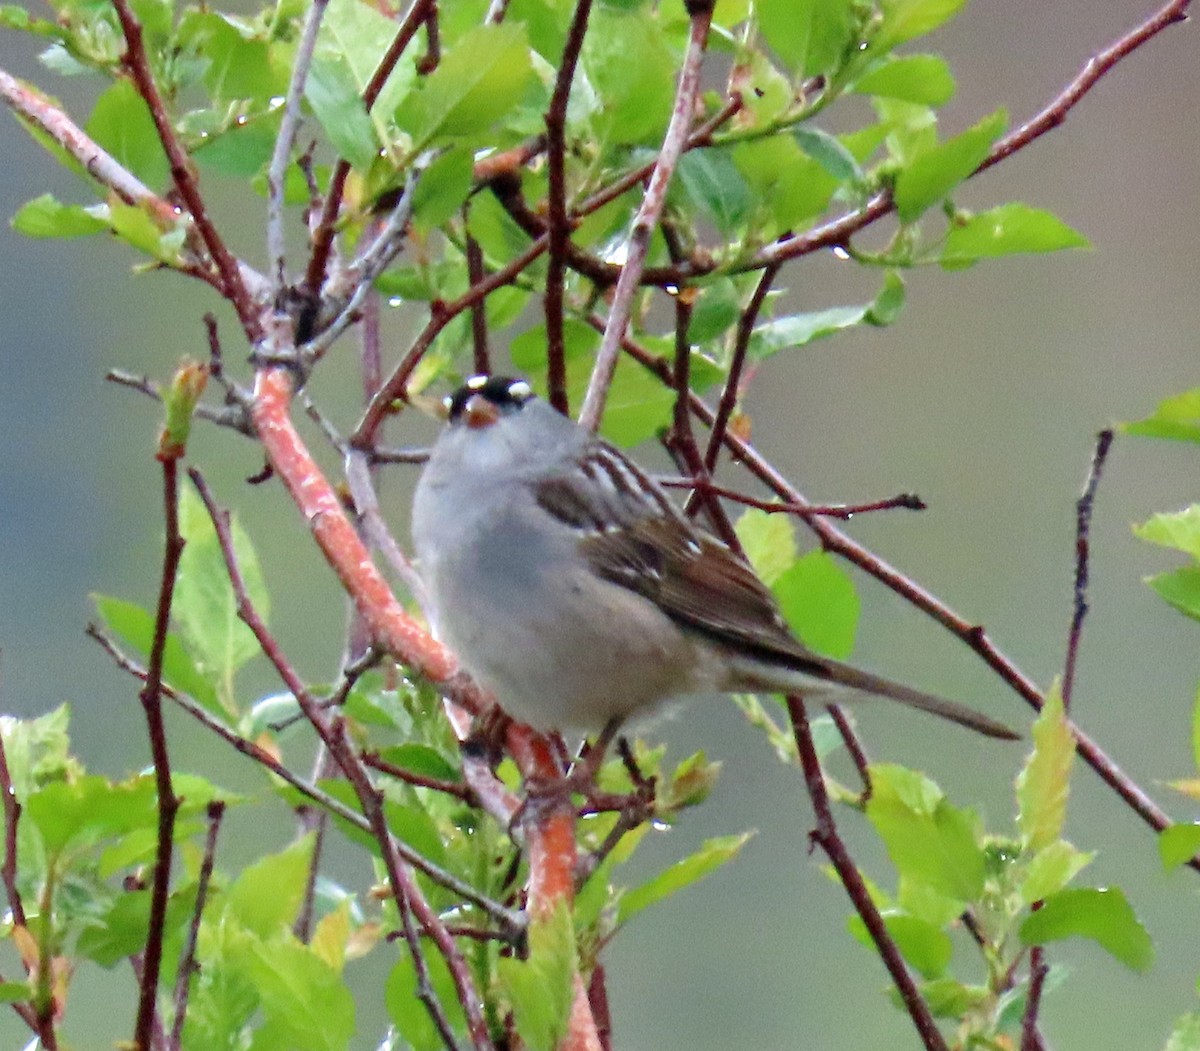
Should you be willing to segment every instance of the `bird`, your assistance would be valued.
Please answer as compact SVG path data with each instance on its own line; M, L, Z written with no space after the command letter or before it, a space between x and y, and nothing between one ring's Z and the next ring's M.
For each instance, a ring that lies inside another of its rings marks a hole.
M523 378L474 375L444 400L448 422L435 442L414 491L411 531L419 575L426 585L431 629L508 715L541 731L611 733L628 719L650 714L677 698L702 692L787 693L829 705L864 695L887 698L997 739L1020 737L1004 724L964 706L813 652L790 632L772 594L741 555L682 513L660 485L624 453L542 400Z

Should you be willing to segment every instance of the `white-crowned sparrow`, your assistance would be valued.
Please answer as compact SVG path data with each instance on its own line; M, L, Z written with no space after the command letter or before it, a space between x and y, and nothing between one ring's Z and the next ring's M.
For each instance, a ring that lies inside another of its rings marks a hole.
M475 377L446 400L449 418L415 490L412 531L421 574L428 588L434 631L510 715L543 730L596 730L680 695L699 692L795 692L823 703L838 702L856 693L890 698L994 737L1016 738L1005 725L958 705L815 654L790 634L770 593L743 559L683 515L659 486L626 456L534 396L527 382L499 377Z

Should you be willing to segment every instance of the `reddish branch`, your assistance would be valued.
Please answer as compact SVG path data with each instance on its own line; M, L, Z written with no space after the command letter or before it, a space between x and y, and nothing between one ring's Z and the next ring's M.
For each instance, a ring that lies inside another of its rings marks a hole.
M554 407L565 414L568 410L563 332L563 302L567 248L570 237L565 170L565 131L568 103L577 64L581 53L591 8L591 0L578 0L565 43L552 97L544 117L547 133L548 200L547 229L550 237L544 308L547 338L547 383L549 399Z
M112 0L126 41L126 51L122 60L137 90L148 106L161 143L167 156L174 185L190 213L202 240L221 278L223 292L235 309L249 340L255 343L261 334L258 312L243 279L238 261L230 252L209 217L192 162L176 134L152 73L144 46L141 26L127 0Z
M162 455L164 513L166 536L153 635L145 684L139 695L146 717L156 785L158 816L157 840L146 944L143 951L137 1015L134 1034L134 1046L141 1051L151 1049L156 1017L156 1001L165 932L165 917L169 896L174 826L180 802L173 790L170 762L162 710L162 671L173 595L184 542L179 530L178 513L178 455Z
M810 837L827 855L876 946L927 1051L948 1051L947 1046L876 906L864 881L837 830L803 702L795 695L786 697L787 705L807 790L813 805L816 823Z

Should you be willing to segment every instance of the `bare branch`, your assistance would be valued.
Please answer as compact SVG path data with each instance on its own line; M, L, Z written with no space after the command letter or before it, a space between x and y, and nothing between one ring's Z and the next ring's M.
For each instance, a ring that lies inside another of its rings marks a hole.
M267 249L271 276L277 296L282 291L286 280L284 210L286 176L301 117L300 107L312 60L318 34L329 0L312 0L297 48L283 114L267 175L268 206L267 213Z
M593 431L598 427L637 293L651 237L658 224L665 202L667 188L686 143L700 87L700 75L712 14L712 4L708 3L690 10L691 24L688 50L682 68L671 119L642 203L635 217L626 242L626 253L579 420L582 426Z

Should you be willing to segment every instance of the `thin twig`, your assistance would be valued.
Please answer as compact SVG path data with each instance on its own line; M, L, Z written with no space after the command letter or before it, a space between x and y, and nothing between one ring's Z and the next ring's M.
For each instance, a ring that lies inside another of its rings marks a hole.
M543 236L503 267L472 286L461 296L449 303L432 303L430 321L414 341L402 360L373 399L349 439L350 445L355 448L369 448L380 425L389 412L393 403L403 396L409 378L438 335L451 320L495 290L510 283L548 248L548 236Z
M1104 429L1098 435L1085 488L1076 505L1077 518L1075 546L1076 550L1073 613L1068 638L1061 693L1064 709L1070 711L1082 627L1088 611L1087 592L1089 579L1090 527L1094 503L1102 472L1113 437L1112 429Z
M245 409L241 404L234 403L221 407L199 404L194 409L194 416L235 431L247 437L255 437L254 428ZM162 398L161 385L147 376L133 374L121 369L111 369L105 376L106 381L129 388L161 402Z
M700 76L712 14L712 3L689 10L691 19L688 49L682 67L671 118L642 203L636 214L626 242L625 257L579 419L581 426L593 431L598 427L638 290L651 238L665 204L667 188L686 143L700 87Z
M470 309L471 317L473 370L475 375L487 375L491 373L488 339L486 305L482 298L472 304ZM469 287L481 282L485 277L483 252L477 240L468 233L465 242Z
M337 228L337 223L350 166L348 161L340 159L335 166L323 208L313 234L310 257L303 284L304 293L315 299L321 293ZM404 52L418 30L425 21L433 0L414 0L398 26L396 34L363 92L363 101L368 114L374 105Z
M186 1018L192 977L199 969L195 959L200 925L215 862L216 843L226 804L219 799L209 803L207 809L208 826L201 866L198 874L196 900L179 965L173 999L174 1017L168 1045L169 1051L178 1051L182 1045L182 1033Z
M949 1051L932 1015L885 924L857 867L838 833L804 705L799 696L791 695L785 698L801 763L805 783L814 809L816 824L810 835L811 841L820 846L834 867L855 909L863 921L927 1051Z
M382 758L378 753L364 752L361 757L364 764L414 786L425 788L453 796L467 803L474 805L474 793L464 784L421 774L396 765Z
M741 313L736 330L734 349L725 383L718 403L704 459L705 468L710 475L715 470L724 434L741 393L742 375L752 334L759 315L781 266L776 264L765 267L747 305Z
M257 309L243 280L239 263L229 250L209 217L191 160L175 132L152 72L144 44L141 24L133 12L128 0L112 0L125 38L126 48L123 61L139 94L147 104L160 141L167 156L174 185L190 213L202 240L221 278L223 291L233 306L250 342L257 342L263 333Z
M547 385L549 402L561 412L568 413L563 325L563 303L567 248L571 230L568 216L565 168L565 130L569 98L584 40L591 8L591 0L577 0L566 38L552 96L544 117L546 127L548 191L547 231L550 238L544 305L547 345Z
M276 297L282 292L286 279L284 212L286 176L301 117L301 103L308 78L319 29L330 0L313 0L308 12L303 30L297 46L283 113L267 175L268 204L267 209L267 250L270 263L270 276L275 285Z
M370 832L370 827L363 815L299 776L281 763L270 752L231 729L191 698L164 684L163 693L194 719L246 756L274 774L339 819L364 832ZM397 847L405 860L432 880L475 905L507 929L520 930L522 925L517 915L478 892L469 884L431 862L401 842ZM86 634L97 642L122 670L144 680L147 673L145 667L128 657L109 636L95 625L87 625Z
M1031 948L1030 955L1030 977L1025 1009L1022 1017L1020 1051L1043 1051L1044 1047L1038 1027L1038 1019L1044 985L1049 969L1044 959L1044 948L1038 945ZM1041 903L1035 903L1034 908L1038 907Z
M427 597L423 581L393 536L381 511L366 454L353 450L346 455L344 473L356 511L368 540L381 553L398 577L423 609L427 608Z
M790 502L782 502L777 498L761 499L718 484L701 476L659 479L659 484L665 488L702 490L769 514L791 514L802 518L829 517L841 519L849 519L861 514L894 509L925 510L927 506L917 495L904 493L891 497L859 504L818 505Z
M138 694L145 713L155 778L158 811L157 840L146 943L143 951L137 1015L134 1034L134 1047L151 1049L156 1017L156 1005L165 931L165 919L169 896L175 820L180 801L174 793L162 705L163 666L173 597L184 541L179 529L178 506L178 455L162 455L163 498L166 535L152 641L144 687Z

